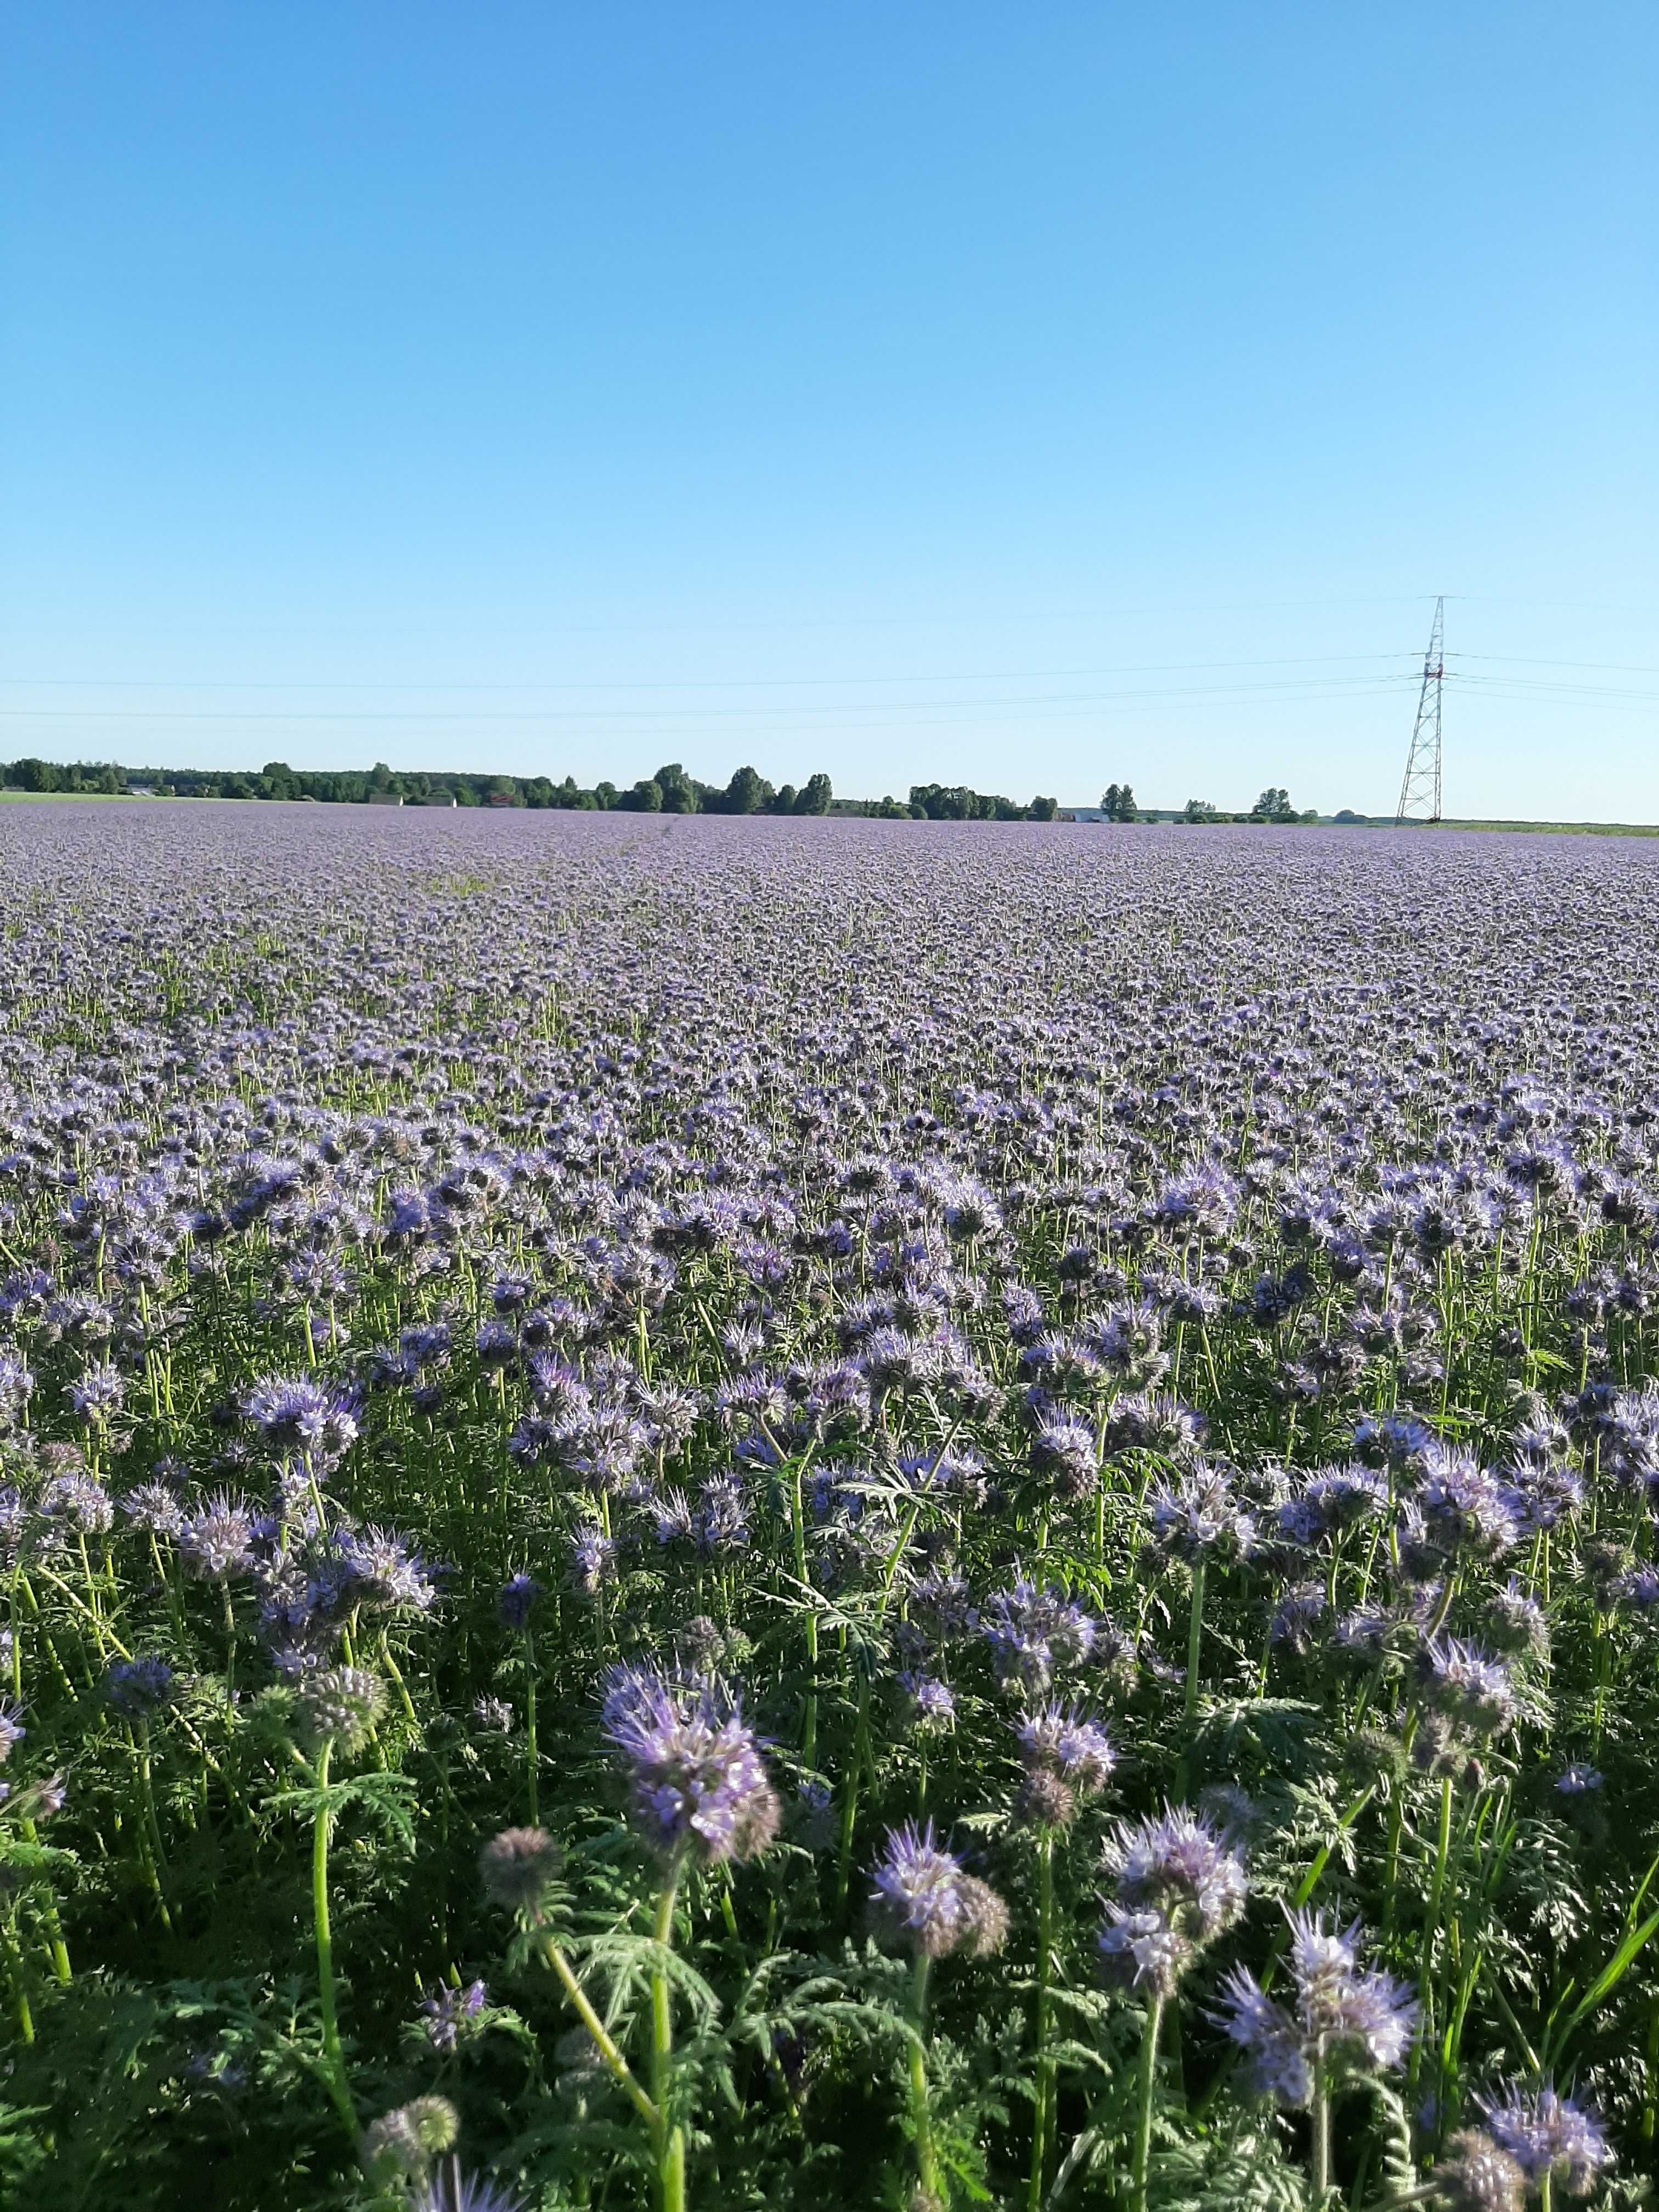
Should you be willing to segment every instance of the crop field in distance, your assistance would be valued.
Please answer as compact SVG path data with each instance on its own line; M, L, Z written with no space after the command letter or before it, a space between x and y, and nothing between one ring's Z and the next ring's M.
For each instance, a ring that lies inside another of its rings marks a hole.
M128 2212L566 2212L823 2207L1144 2212L1638 2205L1659 2163L1659 1388L1653 1382L1659 1267L1659 854L1640 839L937 824L58 804L7 810L0 838L0 2198Z

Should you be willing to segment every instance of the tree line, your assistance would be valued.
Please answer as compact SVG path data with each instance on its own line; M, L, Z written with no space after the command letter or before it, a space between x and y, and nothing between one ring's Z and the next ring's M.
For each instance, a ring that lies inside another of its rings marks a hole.
M1247 815L1223 811L1206 800L1189 798L1182 810L1170 819L1190 824L1235 823L1310 823L1318 821L1317 810L1297 811L1284 787L1266 788ZM1101 808L1107 819L1119 823L1133 823L1146 817L1138 805L1130 785L1114 782L1102 793ZM1347 819L1363 818L1349 815Z
M164 796L356 803L399 797L410 803L452 800L459 806L508 805L537 808L694 813L822 815L829 811L834 797L829 775L813 773L799 789L788 782L778 788L750 766L739 767L725 786L704 784L672 763L623 790L606 781L582 788L569 775L558 784L548 777L449 772L399 772L382 763L368 770L307 770L271 761L260 772L125 767L116 763L64 764L28 757L0 766L0 784L33 793L115 796L139 787Z

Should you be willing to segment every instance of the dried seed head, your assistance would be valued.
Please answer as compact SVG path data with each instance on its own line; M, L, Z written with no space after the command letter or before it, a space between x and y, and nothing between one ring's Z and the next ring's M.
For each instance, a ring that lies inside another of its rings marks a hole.
M495 1902L532 1919L540 1918L548 1889L556 1879L562 1864L562 1851L555 1838L540 1827L517 1827L502 1831L484 1845L480 1856L480 1871L486 1893Z

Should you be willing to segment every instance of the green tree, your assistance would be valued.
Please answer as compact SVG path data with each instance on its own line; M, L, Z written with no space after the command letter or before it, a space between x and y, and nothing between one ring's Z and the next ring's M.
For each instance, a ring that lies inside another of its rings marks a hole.
M1191 824L1212 823L1222 818L1215 806L1210 802L1197 799L1189 799L1186 803L1180 817L1182 822Z
M1102 809L1107 818L1114 823L1135 823L1139 818L1139 811L1132 788L1126 783L1121 785L1115 782L1108 787L1102 798Z
M751 765L738 768L733 774L726 791L723 811L734 814L750 814L760 811L775 795L772 787Z
M699 811L700 801L696 787L680 763L672 763L658 769L653 778L662 793L662 811L690 814Z
M1039 795L1034 798L1028 811L1029 818L1034 821L1052 822L1057 818L1059 809L1055 798Z
M1284 787L1268 787L1262 792L1252 809L1249 819L1253 822L1281 823L1297 822L1299 817Z
M641 778L617 803L628 811L659 812L663 810L664 796L661 786L654 778Z
M820 771L811 775L796 799L794 811L800 815L823 815L829 812L833 795L830 778Z

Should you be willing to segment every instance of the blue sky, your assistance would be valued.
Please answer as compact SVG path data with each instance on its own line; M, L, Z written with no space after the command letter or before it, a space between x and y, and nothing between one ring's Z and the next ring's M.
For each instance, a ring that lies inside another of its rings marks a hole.
M1447 811L1659 820L1659 17L1648 4L1115 7L488 5L85 6L9 10L0 45L0 753L187 763L469 765L628 781L670 757L712 779L748 759L780 781L823 767L849 796L935 778L1083 802L1125 777L1146 803L1246 805L1270 781L1309 805L1393 809L1434 592L1448 601Z

